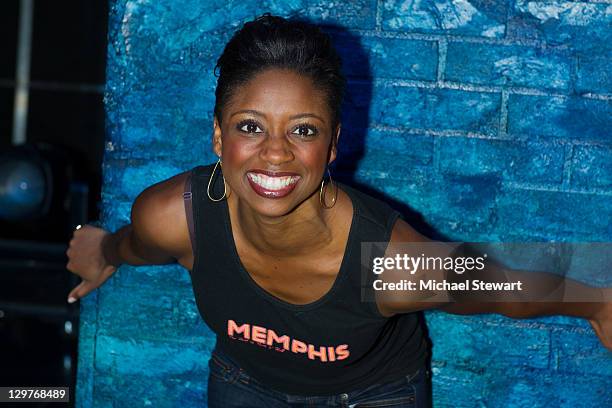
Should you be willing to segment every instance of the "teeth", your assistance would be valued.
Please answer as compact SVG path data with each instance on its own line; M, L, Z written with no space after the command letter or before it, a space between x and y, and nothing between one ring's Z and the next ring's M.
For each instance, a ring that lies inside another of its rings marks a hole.
M247 173L248 178L257 184L262 187L269 190L279 190L284 188L291 184L296 183L300 176L294 176L272 177L263 174Z

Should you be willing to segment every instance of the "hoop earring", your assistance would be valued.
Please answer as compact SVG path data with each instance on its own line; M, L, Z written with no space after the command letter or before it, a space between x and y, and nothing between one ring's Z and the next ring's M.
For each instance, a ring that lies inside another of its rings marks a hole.
M219 158L213 169L213 171L210 176L207 188L207 194L209 199L214 202L218 202L223 200L226 199L227 195L227 186L223 175L224 192L221 198L217 199L213 198L210 193L211 184L214 178L215 171L217 170L217 166L221 165L221 159L219 156Z
M330 171L328 166L327 171L329 178L329 183L326 185L324 185L324 178L321 182L320 192L319 197L321 206L326 209L329 209L333 208L336 203L338 190L337 184L333 182ZM334 188L334 195L333 197L331 206L328 206L325 202L325 192L327 191L327 187L330 183Z

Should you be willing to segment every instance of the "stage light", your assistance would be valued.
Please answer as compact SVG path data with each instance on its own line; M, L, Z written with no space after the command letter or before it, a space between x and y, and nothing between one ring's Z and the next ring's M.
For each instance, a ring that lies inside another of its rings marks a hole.
M0 239L37 241L38 242L68 242L76 224L85 224L88 220L88 211L89 189L84 176L83 165L76 165L79 159L78 154L63 147L40 142L11 147L0 151Z
M46 209L46 202L50 186L41 164L35 162L30 159L22 157L17 157L13 158L7 158L0 163L0 218L11 221L30 219L42 216Z

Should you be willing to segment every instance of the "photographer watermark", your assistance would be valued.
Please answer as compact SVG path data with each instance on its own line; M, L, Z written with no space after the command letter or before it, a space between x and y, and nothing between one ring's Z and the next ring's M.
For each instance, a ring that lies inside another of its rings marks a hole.
M444 302L451 301L482 302L592 302L611 301L602 289L612 287L612 243L455 243L435 242L402 243L366 242L361 246L362 297L366 302L386 297L392 301Z

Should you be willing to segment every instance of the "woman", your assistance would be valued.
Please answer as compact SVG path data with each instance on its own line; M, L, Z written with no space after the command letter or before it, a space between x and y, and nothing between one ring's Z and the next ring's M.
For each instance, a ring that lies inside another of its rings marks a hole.
M217 345L210 360L209 407L363 406L429 406L427 359L428 347L416 311L437 306L453 313L501 313L508 316L525 317L557 313L589 318L603 342L610 347L610 304L585 303L570 309L561 304L505 303L476 304L420 303L413 300L377 297L375 302L361 301L360 242L428 242L387 205L347 186L332 181L327 166L334 161L340 134L340 109L345 81L340 70L340 61L327 36L311 25L266 15L244 25L229 42L219 60L213 138L213 148L219 159L214 165L201 166L150 187L139 195L132 208L131 223L114 233L88 225L76 231L70 243L68 269L84 279L69 295L71 303L103 284L121 264L142 265L178 262L190 271L197 305L204 320L217 335Z

